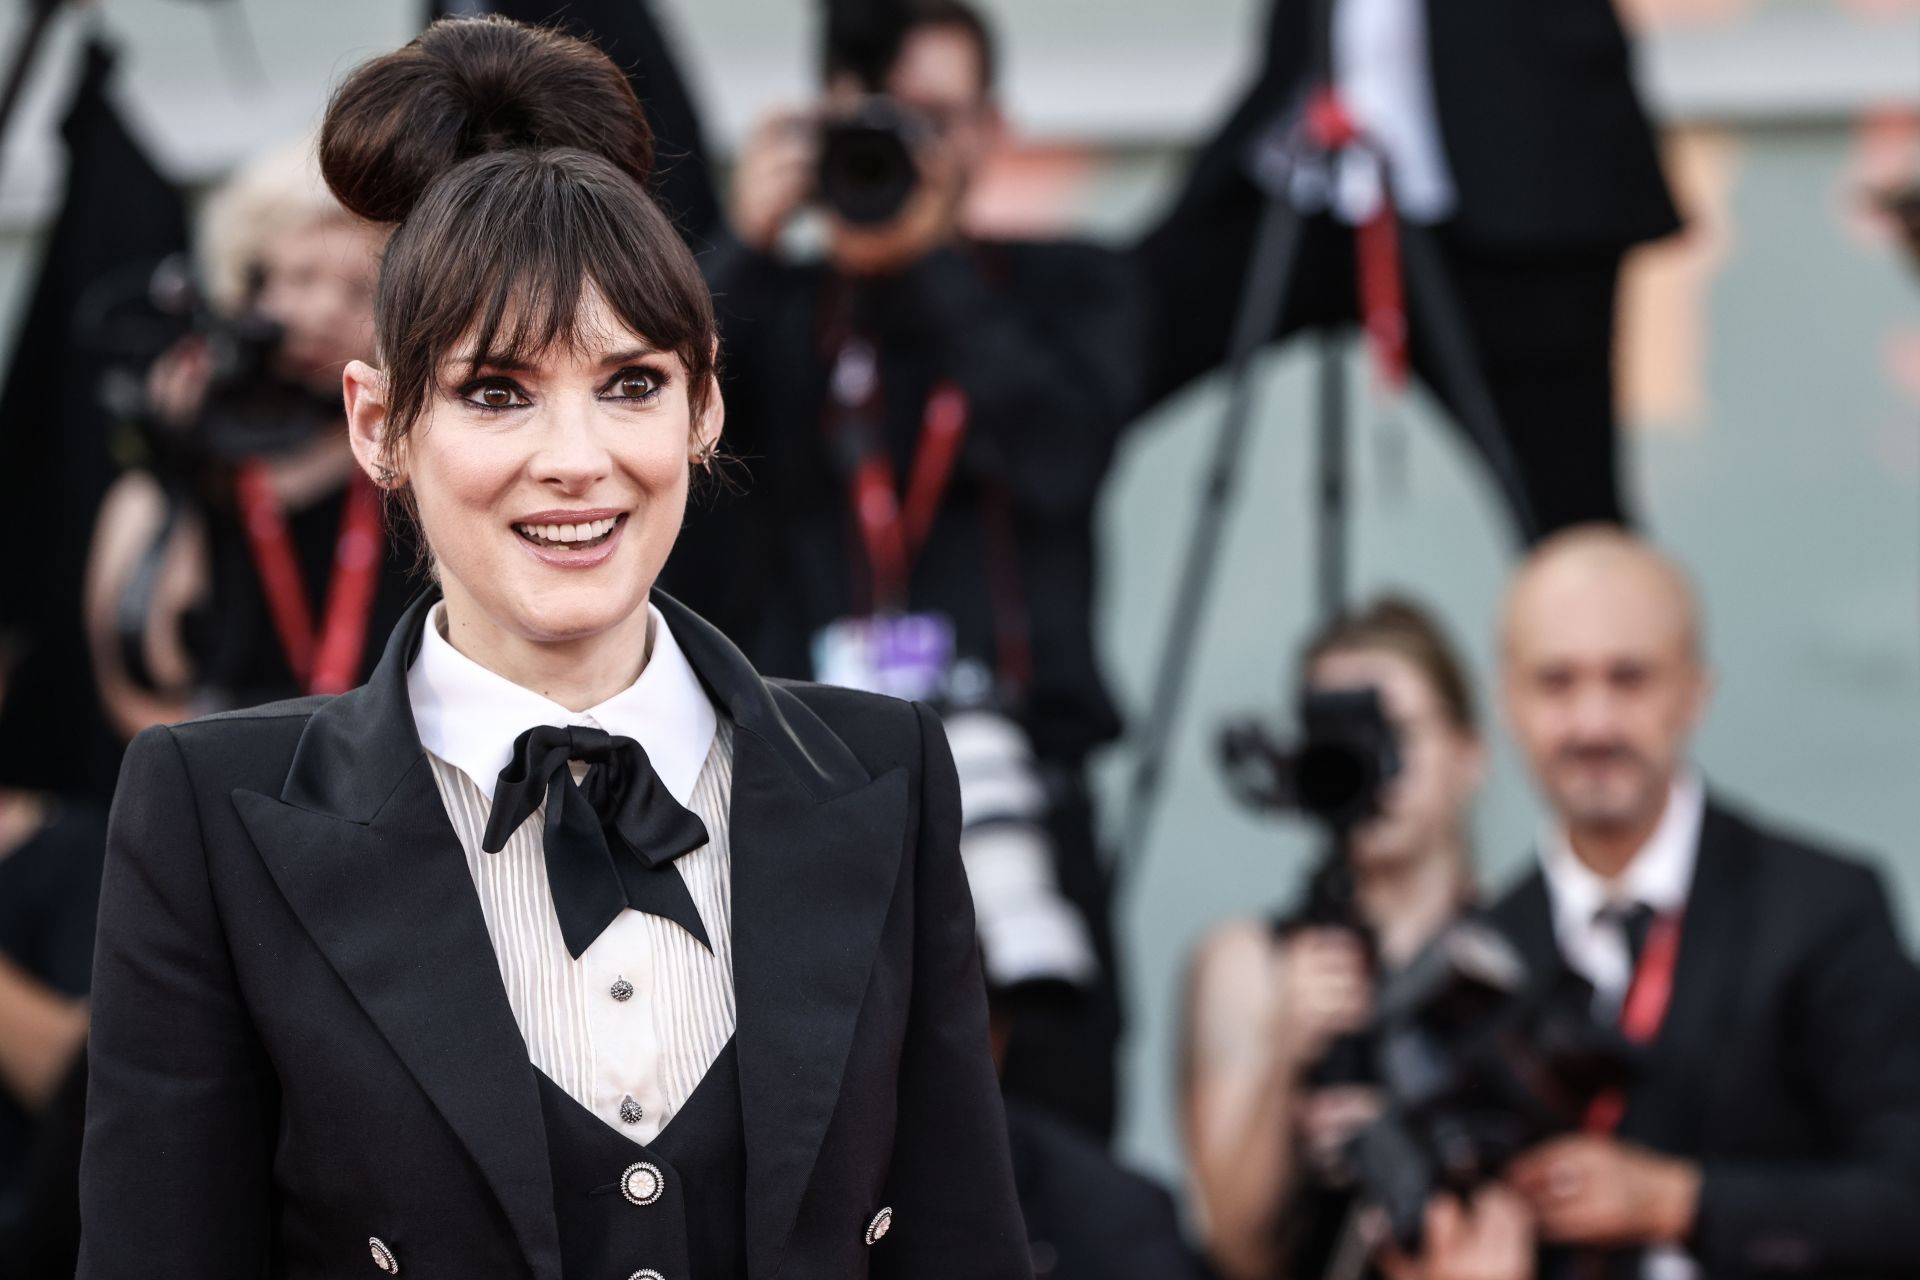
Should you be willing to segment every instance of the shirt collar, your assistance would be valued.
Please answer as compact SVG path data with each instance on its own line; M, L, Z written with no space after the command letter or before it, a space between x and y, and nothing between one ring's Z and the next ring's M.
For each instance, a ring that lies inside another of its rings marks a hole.
M418 652L408 672L407 689L422 747L463 772L490 796L520 734L537 725L590 726L639 741L668 791L683 805L688 803L715 736L718 721L713 706L661 613L649 603L651 654L646 666L630 686L598 705L581 712L572 711L493 672L455 649L443 633L444 602L430 612Z
M1662 816L1653 834L1616 878L1609 880L1592 871L1573 851L1563 827L1551 826L1540 842L1540 860L1557 921L1577 929L1590 928L1598 912L1608 905L1642 903L1665 915L1684 908L1692 882L1704 812L1704 787L1696 776L1687 771L1674 779Z

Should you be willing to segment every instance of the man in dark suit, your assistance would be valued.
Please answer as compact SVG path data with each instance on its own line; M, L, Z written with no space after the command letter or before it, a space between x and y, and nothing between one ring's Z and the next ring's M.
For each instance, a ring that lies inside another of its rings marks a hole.
M1644 1050L1638 1076L1615 1108L1597 1108L1584 1133L1553 1141L1522 1158L1511 1175L1536 1212L1540 1234L1593 1276L1910 1275L1920 1266L1920 977L1901 947L1881 882L1872 870L1756 824L1706 790L1687 761L1687 745L1709 695L1695 601L1681 570L1642 542L1615 530L1588 528L1549 539L1518 575L1504 616L1504 691L1510 721L1553 812L1535 871L1494 912L1536 967L1565 963L1591 981L1601 1005Z
M1273 0L1264 68L1229 120L1200 157L1174 209L1140 244L1142 262L1157 286L1162 323L1155 400L1223 362L1265 197L1253 178L1252 152L1273 127L1296 117L1309 92L1328 80L1387 159L1399 217L1431 228L1540 530L1625 517L1616 474L1612 362L1615 287L1626 249L1673 232L1679 224L1630 75L1629 45L1608 0L1325 0ZM1365 222L1377 206L1378 178L1351 157L1340 173L1331 216L1309 217L1277 337L1311 326L1352 323L1356 310L1351 224ZM1408 298L1413 369L1458 413L1461 391L1435 353L1435 327L1448 323L1419 297Z

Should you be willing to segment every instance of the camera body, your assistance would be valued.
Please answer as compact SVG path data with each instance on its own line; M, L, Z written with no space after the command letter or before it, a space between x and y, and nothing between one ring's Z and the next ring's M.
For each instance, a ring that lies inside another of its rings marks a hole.
M1627 1084L1634 1068L1633 1048L1618 1031L1593 1016L1593 988L1563 965L1545 974L1531 972L1510 942L1487 922L1469 916L1447 927L1411 963L1383 983L1368 1036L1374 1072L1387 1100L1382 1115L1354 1139L1348 1159L1363 1198L1384 1210L1396 1241L1410 1251L1420 1244L1425 1205L1440 1190L1464 1194L1499 1176L1514 1157L1552 1135L1577 1129L1596 1096Z
M878 95L865 98L852 111L831 116L820 122L815 189L818 200L848 224L865 227L882 226L898 218L922 182L919 153L934 137L935 129L929 118L891 97Z
M1400 773L1401 759L1397 736L1381 705L1378 692L1371 688L1305 691L1298 706L1302 732L1297 744L1288 744L1259 721L1249 720L1229 727L1222 735L1221 751L1230 786L1244 803L1265 811L1299 813L1324 825L1339 837L1380 812L1384 789Z

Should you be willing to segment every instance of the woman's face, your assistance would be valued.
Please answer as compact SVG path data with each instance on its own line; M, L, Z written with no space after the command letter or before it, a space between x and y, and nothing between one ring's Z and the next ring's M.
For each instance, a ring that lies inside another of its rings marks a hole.
M583 299L576 344L558 343L526 368L469 367L469 349L459 343L442 364L425 409L395 458L382 459L372 454L378 426L354 408L356 365L347 382L356 448L370 471L385 462L408 483L454 619L479 648L587 640L626 626L644 629L646 598L682 526L692 452L718 436L721 413L717 388L710 388L705 422L694 432L684 363L627 330L594 288Z
M1437 690L1414 662L1392 651L1359 649L1331 652L1316 660L1309 673L1309 686L1317 691L1373 688L1398 738L1401 770L1384 792L1381 814L1355 830L1352 840L1354 856L1364 866L1412 861L1443 852L1462 826L1484 776L1484 750L1478 738L1454 725Z
M342 216L295 224L269 239L261 255L261 288L256 304L260 313L284 329L277 365L282 376L324 392L335 391L347 361L372 357L374 298L385 231L361 220Z

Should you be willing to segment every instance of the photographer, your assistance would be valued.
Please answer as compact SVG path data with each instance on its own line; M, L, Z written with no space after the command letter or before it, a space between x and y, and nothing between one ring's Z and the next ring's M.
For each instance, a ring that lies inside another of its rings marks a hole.
M1371 936L1319 921L1309 905L1270 920L1238 921L1219 927L1200 947L1192 970L1183 1051L1182 1103L1187 1150L1210 1256L1226 1280L1321 1277L1341 1247L1355 1199L1343 1156L1349 1141L1381 1112L1382 1098L1366 1084L1316 1082L1315 1072L1341 1037L1360 1031L1370 1020L1376 977L1404 965L1473 899L1468 822L1487 765L1465 669L1435 622L1417 607L1389 597L1331 623L1308 643L1299 668L1302 691L1374 690L1397 741L1400 767L1381 800L1380 814L1352 830L1348 851L1356 912ZM1530 1224L1508 1192L1487 1190L1468 1212L1446 1200L1431 1209L1427 1265L1432 1274L1476 1273L1492 1258L1494 1274L1523 1274L1530 1264ZM1421 1267L1402 1261L1394 1274L1421 1274Z
M1534 967L1563 963L1587 979L1625 1036L1646 1046L1643 1070L1610 1105L1590 1111L1586 1132L1545 1143L1511 1171L1537 1216L1542 1238L1573 1256L1549 1258L1548 1275L1565 1262L1608 1276L1912 1276L1920 1266L1920 977L1902 948L1880 879L1872 870L1757 824L1705 786L1687 756L1711 690L1694 591L1679 567L1651 547L1614 529L1572 529L1543 545L1517 575L1505 605L1502 664L1507 716L1552 813L1539 847L1539 866L1492 913Z
M1084 760L1120 728L1091 643L1094 505L1121 429L1134 413L1140 326L1130 271L1118 256L1084 244L986 241L967 234L962 215L973 182L1006 129L994 96L997 50L986 22L959 0L910 0L876 17L843 5L830 17L820 101L764 120L739 155L730 208L733 235L704 261L724 329L729 449L751 474L743 489L694 514L666 585L724 627L765 671L877 688L862 670L876 653L915 647L926 637L1013 716L1032 743L1046 791L1061 887L1087 919L1106 971L1082 1016L1024 1020L1014 1032L1006 1072L1008 1091L1054 1107L1103 1137L1114 1121L1113 1045L1118 1038L1104 872L1095 851ZM824 234L824 258L797 256L789 228L812 221Z
M372 292L383 233L345 212L320 185L309 139L256 158L210 199L199 247L208 298L178 280L156 279L152 309L188 330L147 372L145 403L135 415L138 462L111 487L97 518L85 589L86 624L103 704L122 735L199 712L348 687L365 677L408 594L409 554L386 543L378 496L353 467L341 404L340 375L346 361L371 354Z

